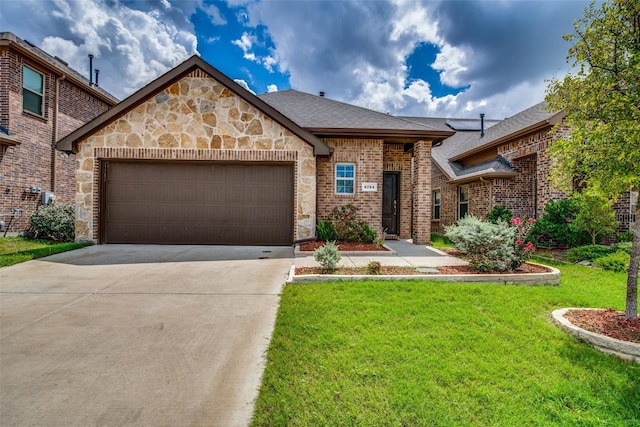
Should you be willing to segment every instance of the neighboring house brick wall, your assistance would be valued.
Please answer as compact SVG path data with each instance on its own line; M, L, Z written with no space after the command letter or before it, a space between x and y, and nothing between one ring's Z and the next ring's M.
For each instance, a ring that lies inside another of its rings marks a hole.
M59 95L56 91L56 75L45 66L26 58L19 52L6 46L0 56L0 125L9 130L10 136L21 142L18 146L0 146L0 214L10 214L15 209L22 209L21 216L13 220L9 231L23 231L27 229L30 216L41 203L41 194L33 194L24 190L33 186L40 187L42 191L52 191L56 193L58 203L72 203L75 199L75 156L54 151L54 140L65 135L109 108L108 104L70 82L63 80L59 82ZM44 99L44 117L22 111L22 73L23 65L27 65L43 74L45 78ZM57 126L58 134L54 134L56 122L55 105L58 100ZM55 155L55 183L53 172ZM4 216L5 222L9 223L9 218Z
M326 161L322 160L318 162L318 219L327 219L334 208L352 203L358 209L357 218L362 221L366 221L373 230L381 232L382 204L383 154L383 139L329 138L324 138L323 142L334 149L333 155ZM337 163L355 163L355 194L336 194L335 183L335 168ZM362 186L363 182L377 183L378 192L362 192Z
M308 239L315 235L316 208L316 160L311 146L202 71L195 70L78 144L77 158L79 167L76 174L78 192L76 198L76 240L98 241L99 235L99 191L100 161L108 159L169 160L194 161L247 161L290 162L294 164L294 240Z

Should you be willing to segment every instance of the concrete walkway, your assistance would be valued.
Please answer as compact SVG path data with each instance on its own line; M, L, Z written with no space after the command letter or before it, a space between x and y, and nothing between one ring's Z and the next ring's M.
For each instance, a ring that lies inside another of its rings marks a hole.
M250 421L265 361L264 357L274 326L280 293L292 262L292 247L151 246L143 245L100 245L39 259L0 269L0 425L5 426L246 426Z
M372 261L378 261L384 266L417 267L431 267L461 265L467 265L467 262L451 256L434 248L424 245L417 245L413 244L412 240L388 240L384 243L391 251L384 253L377 252L370 254L363 252L352 254L348 253L341 253L342 258L338 265L341 267L360 267L365 266ZM296 267L318 267L319 263L315 261L312 252L306 252L302 253L297 250L294 262Z

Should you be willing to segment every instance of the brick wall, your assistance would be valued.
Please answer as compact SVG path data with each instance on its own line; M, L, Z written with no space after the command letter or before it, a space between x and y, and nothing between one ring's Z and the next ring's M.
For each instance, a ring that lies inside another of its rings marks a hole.
M337 206L352 204L358 208L358 219L367 222L373 230L381 232L382 204L383 156L383 139L374 139L327 138L322 140L335 151L328 161L319 161L317 183L318 219L327 219L332 209ZM355 163L355 194L351 195L341 194L336 194L334 181L335 167L337 163ZM362 182L377 183L378 192L362 192Z
M0 146L0 214L9 214L15 209L22 209L21 217L14 220L9 231L23 231L28 228L28 220L31 214L41 203L41 194L34 194L24 191L31 186L40 187L42 191L54 191L60 203L73 203L75 196L75 157L54 150L54 137L56 94L56 75L46 67L25 58L18 52L9 48L4 48L0 56L0 125L8 129L11 136L22 143L10 147ZM62 80L59 85L58 138L65 135L108 108L107 104L70 82ZM22 73L23 65L27 65L45 75L44 117L22 111ZM55 157L55 182L52 172ZM7 224L10 218L4 217Z
M432 192L431 173L431 141L419 141L414 144L413 185L412 233L413 243L418 244L430 244L432 210L432 203L431 196Z
M404 151L404 144L385 143L383 147L383 172L399 172L399 207L399 231L398 235L400 238L407 239L411 237L411 230L412 218L411 214L412 204L412 153Z

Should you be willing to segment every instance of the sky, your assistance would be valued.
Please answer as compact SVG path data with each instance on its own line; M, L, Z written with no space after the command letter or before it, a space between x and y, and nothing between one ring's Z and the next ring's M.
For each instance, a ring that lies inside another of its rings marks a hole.
M315 94L324 91L329 98L396 115L439 117L477 117L481 113L496 119L508 117L543 100L547 79L563 77L569 69L566 58L570 45L561 36L573 31L573 21L581 17L589 2L581 0L440 0L365 0L361 1L273 0L0 0L0 31L9 31L69 63L71 67L88 76L88 54L94 54L94 68L100 69L100 86L122 100L191 56L198 55L241 85L258 94L278 90L293 89Z

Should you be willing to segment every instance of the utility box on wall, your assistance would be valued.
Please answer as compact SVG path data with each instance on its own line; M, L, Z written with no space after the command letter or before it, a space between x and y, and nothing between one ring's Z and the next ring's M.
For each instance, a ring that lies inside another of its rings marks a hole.
M45 206L47 206L53 203L56 199L56 197L54 193L52 192L42 192L42 204Z

